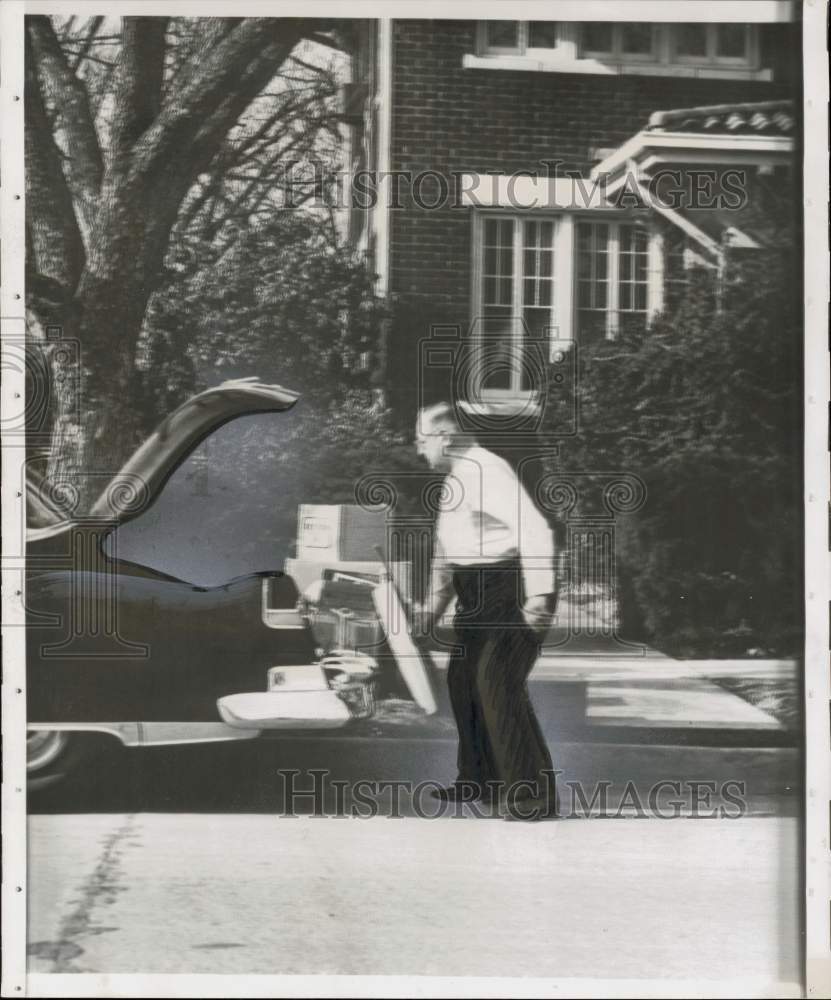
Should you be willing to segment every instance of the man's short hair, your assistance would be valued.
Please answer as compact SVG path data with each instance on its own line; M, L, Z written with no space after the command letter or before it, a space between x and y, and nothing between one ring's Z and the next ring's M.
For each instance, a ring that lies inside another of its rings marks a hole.
M422 434L445 433L456 435L461 432L452 405L446 402L442 402L420 409L418 416L418 427Z

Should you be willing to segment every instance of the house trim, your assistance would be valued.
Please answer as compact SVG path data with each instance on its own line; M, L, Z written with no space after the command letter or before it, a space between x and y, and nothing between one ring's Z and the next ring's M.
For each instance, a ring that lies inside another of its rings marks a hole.
M627 141L592 169L590 176L593 181L606 174L610 179L606 193L612 193L624 182L626 165L652 151L652 156L639 162L640 168L645 169L659 162L674 162L678 163L705 162L715 165L742 162L774 165L791 163L795 142L791 136L742 134L736 135L683 132L665 132L641 131ZM621 176L611 178L621 170Z
M652 226L649 233L648 252L647 314L650 321L663 310L664 302L664 238L658 227Z
M624 3L594 5L581 0L556 0L556 21L609 21L673 23L704 22L733 23L778 23L795 21L794 4L788 0L722 0L716 5L705 4L698 0L672 0L671 4L663 0L628 0ZM409 9L404 16L413 16L412 9L419 9L422 17L453 17L459 15L446 12L445 5L434 0L423 0L418 4L405 3ZM550 0L526 0L521 9L527 19L552 19ZM504 19L504 10L492 19ZM443 15L436 12L439 7L445 7Z
M589 179L560 177L552 178L521 175L463 175L462 204L474 210L474 220L481 217L481 212L504 212L508 214L536 214L555 213L561 221L586 214L602 214L612 219L625 218L634 209L618 207L608 202L608 196L620 189L624 181L631 182L643 204L680 229L701 246L720 263L724 254L719 244L687 218L683 213L665 204L648 189L644 168L657 161L651 159L640 165L631 160L624 164L627 168L616 181L603 186L603 174ZM656 291L656 280L650 279L650 314L659 311L660 292ZM474 221L474 253L472 264L474 283L478 280L476 249L479 232ZM752 247L758 245L736 228L737 245ZM650 275L657 257L654 246L650 251ZM562 328L567 331L570 327L565 314L561 318ZM475 309L479 298L474 292L473 303ZM558 236L557 249L563 245ZM718 158L705 161L719 163Z
M575 272L573 255L574 251L574 214L565 212L560 215L556 236L554 264L555 268L555 308L557 319L557 328L553 330L550 345L550 357L554 354L557 342L566 342L570 344L573 340L573 321L575 306L575 296L574 292Z
M378 197L374 207L375 253L374 265L377 274L376 293L383 298L388 294L390 279L390 207L392 120L392 28L393 22L391 18L380 18L378 24L378 89L375 99L378 115Z
M614 209L606 201L602 184L599 179L591 178L540 176L530 172L513 174L463 174L460 190L462 207L489 209L505 208L514 211L545 210L604 210Z
M635 175L635 182L640 195L654 210L697 242L714 256L720 268L723 262L723 253L721 247L710 237L696 226L680 212L665 205L658 198L649 198L649 193L643 184L641 178ZM661 279L663 283L663 273Z
M724 66L696 66L687 64L652 62L648 63L603 61L591 58L577 58L566 55L560 55L542 60L526 55L500 54L485 55L465 54L462 60L462 68L477 69L603 75L669 76L687 78L741 80L767 82L774 78L770 68L752 69Z

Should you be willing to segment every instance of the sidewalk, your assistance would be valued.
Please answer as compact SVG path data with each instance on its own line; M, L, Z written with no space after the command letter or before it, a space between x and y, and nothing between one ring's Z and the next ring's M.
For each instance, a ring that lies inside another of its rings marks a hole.
M538 686L554 684L581 690L586 724L592 727L608 727L703 730L780 734L786 729L773 715L716 683L717 678L742 678L774 683L797 678L798 665L794 660L758 659L675 659L646 646L626 645L607 637L572 636L554 631L543 648L530 676L532 691ZM446 669L448 657L442 652L432 653L433 662L442 674Z

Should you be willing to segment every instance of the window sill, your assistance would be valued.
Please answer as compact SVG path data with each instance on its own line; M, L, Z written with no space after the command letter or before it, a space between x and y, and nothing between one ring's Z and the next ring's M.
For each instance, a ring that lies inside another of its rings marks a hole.
M512 55L481 56L465 53L462 64L464 68L498 70L604 75L669 76L691 78L772 81L771 69L752 69L722 66L694 66L683 64L639 63L623 63L603 62L592 59L551 59L543 61L526 56Z

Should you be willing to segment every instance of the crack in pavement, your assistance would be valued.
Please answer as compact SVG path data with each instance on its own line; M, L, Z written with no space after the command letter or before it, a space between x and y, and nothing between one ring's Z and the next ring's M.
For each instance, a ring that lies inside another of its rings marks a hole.
M102 841L103 850L95 868L80 888L80 896L73 910L61 920L56 941L32 942L27 949L27 954L52 962L51 973L79 973L100 971L83 967L75 962L84 953L84 949L78 942L78 938L118 930L118 927L93 924L93 911L98 903L114 904L118 893L128 891L128 887L119 884L122 873L121 864L125 848L139 844L140 840L132 836L135 832L136 814L128 814L120 827Z

